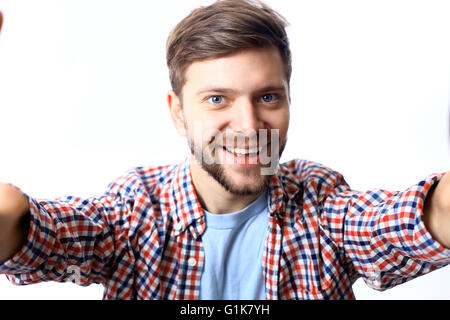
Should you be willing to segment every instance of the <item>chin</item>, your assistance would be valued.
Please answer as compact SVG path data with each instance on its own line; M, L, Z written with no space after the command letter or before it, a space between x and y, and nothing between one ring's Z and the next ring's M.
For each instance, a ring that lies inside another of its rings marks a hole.
M260 168L238 168L238 170L220 165L215 164L211 165L202 164L202 166L205 171L221 185L224 189L233 194L243 196L260 194L267 189L270 181L270 176L264 176L260 174Z

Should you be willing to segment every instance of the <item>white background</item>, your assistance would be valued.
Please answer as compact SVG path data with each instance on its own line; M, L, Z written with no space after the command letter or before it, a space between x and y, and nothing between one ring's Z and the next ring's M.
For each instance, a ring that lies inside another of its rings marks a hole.
M165 99L169 84L165 59L165 42L170 29L194 8L212 1L65 0L0 0L0 9L4 14L4 24L0 39L0 181L14 183L34 197L49 198L66 195L89 196L102 193L108 183L133 166L175 163L187 156L186 142L177 135L171 123ZM363 190L374 188L401 190L413 185L429 174L450 170L449 134L450 10L448 1L379 0L375 1L311 1L266 1L290 20L289 30L293 54L292 103L290 136L284 159L305 158L323 163L342 173L353 188ZM450 299L450 268L445 268L384 292L375 292L359 279L354 288L357 299ZM2 276L0 280L0 299L102 299L102 286L96 285L85 288L72 284L46 283L22 287L14 287Z

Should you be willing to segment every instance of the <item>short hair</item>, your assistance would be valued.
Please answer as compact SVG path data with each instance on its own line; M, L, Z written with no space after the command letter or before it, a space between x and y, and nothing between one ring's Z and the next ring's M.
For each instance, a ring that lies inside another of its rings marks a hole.
M172 90L180 97L186 80L185 75L187 69L190 64L197 61L220 58L244 49L274 47L278 49L284 64L286 76L289 84L292 71L291 52L289 46L289 42L285 28L289 25L287 20L278 13L259 0L219 0L210 5L195 9L190 14L177 24L168 37L166 48L167 63Z

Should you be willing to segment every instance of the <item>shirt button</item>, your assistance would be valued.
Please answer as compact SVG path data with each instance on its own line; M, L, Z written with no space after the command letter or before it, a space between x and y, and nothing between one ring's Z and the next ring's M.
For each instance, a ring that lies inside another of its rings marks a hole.
M194 267L195 266L197 262L195 258L190 258L188 261L188 264L190 267Z
M176 231L180 231L182 228L182 224L183 223L179 222L174 225L176 226L174 226Z

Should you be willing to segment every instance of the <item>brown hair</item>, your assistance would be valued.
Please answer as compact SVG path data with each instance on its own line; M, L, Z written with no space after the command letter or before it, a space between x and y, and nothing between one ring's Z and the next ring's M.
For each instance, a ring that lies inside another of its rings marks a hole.
M168 38L166 48L167 62L172 89L181 98L181 90L185 83L185 72L188 66L194 61L219 58L243 49L271 47L278 48L284 63L286 75L289 84L292 69L291 62L291 55L288 38L285 29L288 23L281 15L260 1L256 0L219 0L211 5L195 9L172 30Z

